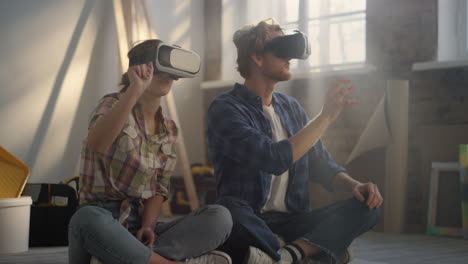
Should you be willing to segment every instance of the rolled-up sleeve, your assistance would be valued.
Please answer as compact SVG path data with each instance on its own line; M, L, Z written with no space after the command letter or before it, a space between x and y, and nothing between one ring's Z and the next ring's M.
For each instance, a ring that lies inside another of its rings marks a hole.
M248 116L244 115L229 102L218 101L214 101L209 108L207 118L208 136L208 140L211 146L215 149L215 153L219 153L245 166L254 167L272 174L279 175L290 168L293 162L292 151L292 147L289 140L283 140L278 142L274 142L264 133L250 124Z
M88 129L92 127L96 122L96 121L113 108L119 100L118 99L116 94L111 94L110 96L106 96L100 99L99 103L98 104L89 117L88 124Z
M335 191L332 184L335 176L340 172L346 172L346 169L336 163L324 145L320 138L315 145L307 152L307 156L309 168L309 179L314 182L320 184L329 191ZM309 123L310 119L307 114L297 101L293 101L294 110L299 117L303 127Z

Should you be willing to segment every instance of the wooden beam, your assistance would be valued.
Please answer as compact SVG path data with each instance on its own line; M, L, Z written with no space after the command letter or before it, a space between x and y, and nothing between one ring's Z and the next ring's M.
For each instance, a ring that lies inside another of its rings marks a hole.
M408 110L409 84L409 80L388 80L386 90L386 112L388 115L389 124L393 141L387 146L386 155L386 168L384 192L384 232L401 233L404 231L404 226L406 214L407 181L408 155Z
M133 30L133 24L136 23L139 25L145 25L148 30L142 30L139 26L137 32L138 35L136 40L140 40L152 38L157 38L155 31L151 28L146 2L143 0L137 2L125 3L133 8L132 17L125 19L124 11L121 0L114 0L113 2L114 14L118 38L120 65L121 74L127 71L127 54L129 47L128 28ZM199 204L194 183L191 172L190 165L184 141L182 130L179 125L178 130L178 139L176 143L176 147L180 163L182 167L182 171L186 190L191 209L194 210L198 208ZM168 108L170 118L178 124L180 124L178 116L174 97L172 91L165 97ZM163 207L163 214L167 215L171 215L170 208L166 202ZM143 15L137 13L139 9L134 5L140 3L144 13ZM131 41L135 41L133 37ZM130 22L132 25L128 25Z
M199 202L196 194L196 190L195 186L191 172L189 160L185 145L184 138L180 124L179 120L175 100L171 90L164 98L165 98L169 113L170 118L178 125L178 138L176 144L176 148L179 161L182 167L182 172L185 186L187 194L191 209L194 210L199 207ZM150 18L146 4L147 1L141 0L144 8L145 16L146 23L150 33L150 38L157 38L157 35L153 28L151 27Z

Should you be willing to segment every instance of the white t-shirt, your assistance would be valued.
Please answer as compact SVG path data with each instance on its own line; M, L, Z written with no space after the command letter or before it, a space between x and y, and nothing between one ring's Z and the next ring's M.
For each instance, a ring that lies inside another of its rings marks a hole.
M267 201L261 210L262 213L270 211L283 212L288 212L285 201L288 183L289 171L287 171L280 175L272 175L272 179ZM277 142L288 138L287 132L282 124L279 116L274 110L273 106L272 105L268 106L263 106L264 112L269 119L272 131L272 141Z

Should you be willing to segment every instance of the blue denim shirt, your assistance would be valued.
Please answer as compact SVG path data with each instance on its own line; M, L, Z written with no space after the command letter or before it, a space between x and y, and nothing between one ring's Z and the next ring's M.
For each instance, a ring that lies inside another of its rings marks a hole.
M303 212L309 210L309 180L319 183L329 190L333 190L331 185L335 175L346 169L336 164L320 140L298 161L293 162L292 147L288 139L277 142L272 142L272 132L269 120L263 111L261 98L237 82L232 90L217 97L210 106L207 115L207 136L209 153L214 165L217 182L218 197L229 196L234 196L244 200L258 213L266 202L270 187L272 175L280 175L289 169L289 180L286 197L286 206L290 212ZM274 92L272 104L288 134L288 137L294 135L309 122L309 118L300 104L293 98L284 94Z

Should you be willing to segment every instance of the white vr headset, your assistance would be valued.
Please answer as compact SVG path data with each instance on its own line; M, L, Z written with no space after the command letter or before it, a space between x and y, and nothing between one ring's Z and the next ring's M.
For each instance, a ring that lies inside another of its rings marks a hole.
M129 60L129 66L144 64L152 61L154 69L154 74L161 73L166 73L176 80L179 78L192 78L196 76L200 70L201 60L199 55L195 52L183 49L181 47L174 45L168 45L164 43L161 43L152 50L150 50L141 55L132 57Z

